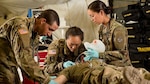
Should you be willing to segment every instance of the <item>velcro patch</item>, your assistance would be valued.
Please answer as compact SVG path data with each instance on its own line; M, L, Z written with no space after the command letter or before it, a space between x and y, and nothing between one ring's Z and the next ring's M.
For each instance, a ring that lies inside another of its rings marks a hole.
M50 50L49 49L48 54L56 54L56 50Z
M18 30L20 34L27 34L28 32L29 31L23 28L22 28Z

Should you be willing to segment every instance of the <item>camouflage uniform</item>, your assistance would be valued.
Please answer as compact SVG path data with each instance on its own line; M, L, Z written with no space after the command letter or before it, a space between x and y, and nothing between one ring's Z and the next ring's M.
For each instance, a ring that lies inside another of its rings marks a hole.
M50 74L53 75L57 75L57 72L61 71L63 68L64 70L63 66L63 62L65 62L69 60L75 62L75 61L79 54L85 51L86 50L83 44L80 45L78 49L77 49L73 52L70 51L66 44L65 39L61 39L59 40L55 40L49 45L48 50L48 52L45 62L46 67L45 65L45 71Z
M0 53L1 51L0 56L0 83L6 82L8 82L4 84L20 84L20 81L18 77L17 68L20 67L23 73L24 71L28 78L30 78L41 83L45 83L49 82L49 78L48 74L44 74L42 70L40 68L38 64L38 63L35 62L33 58L34 54L34 50L36 49L39 42L38 41L39 36L36 34L32 35L32 30L35 20L36 19L31 19L20 17L15 17L9 20L0 27L0 41L1 39L0 48L1 46Z
M100 29L99 30L99 39L103 41L106 47L106 51L104 53L100 53L100 58L105 60L107 62L105 63L112 64L118 66L122 66L131 65L131 64L128 51L128 36L127 38L128 33L125 27L121 24L117 22L113 19L111 19L107 26L101 25Z
M88 61L84 63L77 64L73 66L67 68L61 71L59 75L63 75L69 80L66 82L69 82L77 84L150 84L150 73L143 68L141 68L137 69L131 66L120 67L112 66L114 65L109 65L103 62L99 59L96 60Z

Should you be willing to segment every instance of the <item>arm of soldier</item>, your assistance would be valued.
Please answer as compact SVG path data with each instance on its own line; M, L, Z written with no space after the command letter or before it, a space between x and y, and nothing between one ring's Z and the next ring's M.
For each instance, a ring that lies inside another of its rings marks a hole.
M29 78L39 82L42 83L46 82L47 83L48 82L50 78L49 78L48 74L44 73L45 72L41 69L40 68L37 62L35 62L35 60L33 58L32 54L32 50L29 46L28 48L26 47L27 48L22 48L20 52L20 59L19 57L20 62L20 66L23 72L25 72L25 73Z
M92 66L92 65L98 65L98 66L102 65L102 62L99 62L99 60L94 61L94 60L91 61L87 61L83 63L79 63L70 67L66 68L61 71L59 75L54 81L58 83L59 84L63 84L67 82L73 82L78 84L82 82L84 81L82 80L86 81L84 80L89 78L86 77L90 77L85 75L87 75L87 72L89 75L90 70ZM94 67L96 66L93 66L93 68Z
M74 68L75 66L72 66L64 69L60 72L58 77L53 80L58 84L65 84L71 77L70 73L71 74L73 75L72 71L73 73L75 69ZM73 67L73 68L72 68L72 67Z
M32 50L29 48L25 48L27 49L23 49L20 54L21 57L20 58L21 63L20 66L23 72L25 72L25 73L27 76L28 77L33 80L37 81L41 83L48 83L50 79L49 75L46 73L44 73L44 72L39 66L37 62L36 63L32 56Z
M90 64L89 62L84 62L86 63L80 63L69 67L64 69L60 72L58 77L55 79L53 80L58 84L65 84L67 82L72 82L79 83L79 80L81 84L81 82L84 77L83 76L83 74L87 74L83 72L87 71L88 68L89 70Z
M19 22L18 25L14 26L14 30L12 30L10 37L11 44L13 51L14 51L16 60L18 64L22 70L29 78L33 79L42 83L44 82L48 82L50 78L49 77L49 76L43 73L43 69L42 71L39 66L34 60L32 54L32 50L30 46L30 34L27 28L26 24L22 24L27 22L23 22L27 20L22 20L22 19L17 22ZM14 31L17 29L17 32ZM13 32L15 33L12 33Z
M67 81L67 79L65 75L60 75L55 79L53 80L58 84L65 84Z
M123 56L120 52L119 54L119 51L104 51L106 52L99 53L99 57L102 59L108 60L109 61L122 60Z
M59 52L58 45L58 40L54 40L49 46L48 49L48 53L46 57L45 63L43 64L45 64L45 68L44 68L47 73L52 74L57 72L58 71L62 70L63 69L62 64L63 63L59 62L58 57Z
M84 75L88 74L86 73L90 68L91 65L89 61L82 63L77 63L77 64L64 69L60 72L58 77L64 76L66 78L62 81L65 82L70 82L79 83L77 84L82 83L80 82L84 79Z
M116 28L114 31L113 36L113 42L112 42L114 46L113 48L116 50L109 51L103 52L105 53L100 53L100 57L103 58L104 58L109 61L113 61L124 60L129 60L128 52L127 47L127 42L128 44L127 37L127 30L123 27L124 28L118 27L120 28Z
M55 58L51 57L50 58L47 54L45 61L44 62L44 71L50 75L51 74L55 72L54 67L56 63L56 61L55 63L53 59Z
M99 53L101 59L104 59L106 63L108 63L114 65L123 67L124 66L131 66L132 65L130 59L129 57L128 59L129 55L128 57L128 53L125 49L125 51L107 51L103 53Z

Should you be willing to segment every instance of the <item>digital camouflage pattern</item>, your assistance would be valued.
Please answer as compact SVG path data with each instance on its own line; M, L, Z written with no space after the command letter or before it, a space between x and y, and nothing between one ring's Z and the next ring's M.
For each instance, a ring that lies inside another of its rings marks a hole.
M33 36L32 30L35 19L31 19L20 17L14 17L6 22L2 25L0 27L0 40L4 43L0 43L1 51L0 49L1 54L0 59L0 71L1 69L0 79L6 79L4 80L0 80L0 81L4 82L2 81L10 80L9 83L5 83L8 84L19 84L20 82L14 80L17 80L16 78L18 74L16 71L17 67L20 67L22 71L23 72L30 78L41 83L45 83L49 82L49 78L48 74L44 74L43 70L41 70L38 64L38 63L35 62L33 58L35 52L34 51L36 48L37 50L39 36L36 34ZM12 81L16 81L14 82L16 83L12 82Z
M111 19L107 26L101 25L100 29L99 30L99 39L103 41L102 42L105 44L106 48L106 51L104 53L100 53L100 58L105 60L106 63L111 64L118 66L122 66L131 65L131 62L129 57L128 48L128 33L125 27L124 26L113 19Z
M58 40L54 40L48 47L48 53L46 57L45 64L45 71L50 74L53 75L57 75L57 73L61 71L63 68L64 70L63 63L64 62L65 62L69 60L75 62L75 61L79 54L80 54L86 50L83 44L80 45L78 49L75 50L75 52L71 52L67 46L65 40L66 39L62 39Z
M150 84L150 73L146 70L143 68L135 68L131 66L119 67L113 65L109 65L104 62L100 59L95 60L89 61L83 63L79 63L70 67L67 68L61 71L59 75L63 75L69 80L66 82L69 82L77 84Z

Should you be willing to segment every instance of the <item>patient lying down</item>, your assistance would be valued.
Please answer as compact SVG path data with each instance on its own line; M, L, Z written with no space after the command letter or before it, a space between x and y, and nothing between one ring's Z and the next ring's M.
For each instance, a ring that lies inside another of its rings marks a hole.
M112 65L107 64L100 59L95 59L97 58L87 60L87 58L85 55L85 61L81 63L77 63L77 64L67 68L60 72L59 76L53 80L52 79L50 84L66 84L64 83L69 82L77 84L150 84L150 73L146 70L143 68L134 68L133 66L119 67ZM103 48L102 50L104 50Z
M67 68L62 71L59 76L55 79L54 80L55 84L64 84L65 82L69 82L79 84L150 84L150 73L144 69L142 68L135 68L131 66L122 67L118 67L111 65L109 65L105 63L98 59L95 59L95 60L84 62L86 63L81 63Z

